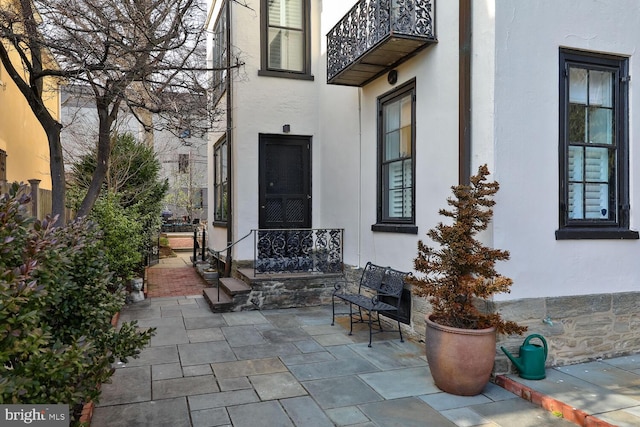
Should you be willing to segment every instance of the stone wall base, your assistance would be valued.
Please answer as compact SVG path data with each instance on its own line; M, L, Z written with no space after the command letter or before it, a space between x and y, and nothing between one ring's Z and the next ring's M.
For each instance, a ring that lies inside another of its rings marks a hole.
M536 333L545 337L549 349L546 366L563 366L603 358L611 358L640 352L640 292L586 295L522 299L489 303L486 308L498 310L504 319L511 320L528 327L528 331L522 336L509 336L499 335L498 339L494 371L497 375L517 372L509 360L499 348L503 346L514 355L518 357L519 349L527 335ZM423 342L425 333L425 317L429 310L429 305L424 299L413 297L412 304L412 322L407 331L413 338Z

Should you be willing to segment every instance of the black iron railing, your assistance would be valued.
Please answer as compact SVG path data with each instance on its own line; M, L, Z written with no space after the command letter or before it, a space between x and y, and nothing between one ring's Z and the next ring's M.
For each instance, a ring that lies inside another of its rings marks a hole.
M260 229L254 231L255 250L254 261L254 274L269 273L293 273L297 272L338 273L343 272L343 229Z
M327 35L327 72L329 81L368 52L376 47L385 39L391 36L402 38L419 38L435 40L435 25L434 6L435 0L360 0L332 29Z

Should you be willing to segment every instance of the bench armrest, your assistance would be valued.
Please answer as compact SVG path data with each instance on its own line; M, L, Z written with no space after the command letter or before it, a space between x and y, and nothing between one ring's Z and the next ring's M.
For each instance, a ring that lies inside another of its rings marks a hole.
M341 280L334 283L334 289L333 293L334 295L338 293L344 293L344 292L349 284L349 282L345 280Z

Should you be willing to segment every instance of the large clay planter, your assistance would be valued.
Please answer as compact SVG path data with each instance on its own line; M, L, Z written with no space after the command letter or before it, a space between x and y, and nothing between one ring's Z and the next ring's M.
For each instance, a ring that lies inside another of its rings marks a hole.
M433 321L431 316L426 316L426 354L430 370L436 386L447 393L464 396L471 396L480 394L488 382L493 369L496 351L496 332L495 327L479 330L454 328L437 324Z

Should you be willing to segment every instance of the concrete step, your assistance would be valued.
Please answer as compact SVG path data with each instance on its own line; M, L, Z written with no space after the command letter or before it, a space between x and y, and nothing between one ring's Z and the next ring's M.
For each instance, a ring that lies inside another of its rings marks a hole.
M225 292L223 288L220 289L219 300L218 299L218 289L215 287L211 287L203 289L203 295L208 304L213 312L228 312L233 310L234 304L233 299Z
M226 291L226 293L232 297L239 294L246 294L250 292L251 288L248 284L241 280L234 278L220 278L219 280L221 287L221 289Z

